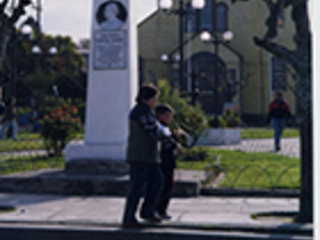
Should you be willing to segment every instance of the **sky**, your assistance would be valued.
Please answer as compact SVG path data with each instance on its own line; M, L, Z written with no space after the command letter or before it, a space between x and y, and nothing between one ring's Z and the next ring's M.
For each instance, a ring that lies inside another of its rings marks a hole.
M43 32L49 34L58 35L67 35L71 36L76 42L83 38L89 38L90 33L91 21L91 12L93 0L42 0L42 6L41 23ZM135 4L137 8L137 12L138 22L147 16L155 10L157 5L157 0L131 0ZM33 14L36 12L32 9L28 9L29 14Z

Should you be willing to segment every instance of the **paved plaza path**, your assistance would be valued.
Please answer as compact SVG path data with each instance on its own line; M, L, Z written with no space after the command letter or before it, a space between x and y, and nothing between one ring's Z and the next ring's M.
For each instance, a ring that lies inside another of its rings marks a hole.
M275 153L274 146L274 139L246 139L241 141L241 143L233 145L227 145L215 146L213 147L233 150L240 150L248 152L264 152ZM277 154L285 155L287 156L300 158L300 145L299 138L285 138L281 140L282 150L276 153ZM16 151L4 152L0 153L0 156L6 156L11 155L15 156L38 155L42 155L46 154L46 150L28 150L24 151Z
M299 138L283 138L281 141L281 151L275 153L274 148L274 140L272 139L250 139L242 140L240 144L232 145L216 146L214 147L233 150L240 150L248 152L267 152L284 155L292 157L296 157L299 158L300 156L300 145Z

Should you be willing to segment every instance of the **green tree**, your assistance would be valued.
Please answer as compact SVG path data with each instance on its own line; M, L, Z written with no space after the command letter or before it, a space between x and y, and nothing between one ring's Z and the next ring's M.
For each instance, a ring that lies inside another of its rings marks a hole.
M260 0L265 4L269 12L269 16L266 22L267 30L263 37L254 37L254 41L256 45L262 48L288 63L295 70L297 77L297 89L295 91L298 107L297 119L300 127L301 139L301 183L300 206L299 212L297 220L301 222L313 222L313 158L312 149L313 145L312 128L312 84L311 43L311 36L308 9L308 0ZM274 40L278 33L278 19L280 12L287 8L291 10L291 17L295 27L295 34L293 37L296 47L292 51L280 43ZM251 0L230 0L233 2L246 2Z
M81 49L85 49L89 50L90 46L90 39L86 38L82 39L80 39L79 44L79 48Z
M86 79L86 75L83 70L85 62L82 56L77 51L77 47L70 37L52 36L43 34L41 38L40 47L42 52L38 54L33 54L31 49L35 45L34 41L27 41L21 37L16 43L15 59L17 72L15 81L17 85L17 96L19 96L21 102L26 102L25 99L35 97L39 102L43 103L45 95L53 95L52 87L57 85L61 97L68 98L85 98ZM57 54L50 54L50 50L53 46L57 49Z

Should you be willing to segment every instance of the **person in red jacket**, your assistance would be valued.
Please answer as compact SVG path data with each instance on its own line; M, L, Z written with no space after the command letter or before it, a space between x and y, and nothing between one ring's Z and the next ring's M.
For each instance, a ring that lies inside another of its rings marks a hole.
M283 95L281 91L277 91L275 95L275 98L269 105L268 115L267 122L269 124L271 120L272 127L274 128L275 152L281 150L281 144L280 144L282 132L283 132L286 122L286 120L291 121L291 113L290 108L287 102L283 99Z

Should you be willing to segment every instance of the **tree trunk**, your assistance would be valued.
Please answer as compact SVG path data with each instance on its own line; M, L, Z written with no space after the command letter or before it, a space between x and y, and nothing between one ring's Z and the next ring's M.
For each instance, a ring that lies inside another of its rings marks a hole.
M313 127L311 121L305 124L301 124L300 129L300 135L301 133L300 141L301 147L300 145L301 153L301 186L299 214L296 220L298 222L309 223L313 222L313 173L312 175L313 167L313 158L312 154L313 144L312 138L313 136L312 131Z
M297 221L302 222L313 222L313 152L312 101L312 91L311 80L312 82L311 37L308 10L308 0L280 0L276 1L270 0L262 0L268 8L270 15L266 22L267 28L266 35L262 38L255 37L254 42L259 46L281 59L292 66L298 74L299 78L296 91L296 96L298 104L297 121L300 127L301 159L301 184L300 207ZM291 17L295 25L296 32L293 39L297 47L295 50L291 50L280 44L272 41L277 35L277 22L279 13L282 7L292 7L291 13ZM249 1L247 0L232 0L232 2L241 1Z
M307 77L305 74L300 74L300 79L306 79L303 81L299 81L298 90L298 118L300 129L300 140L301 162L301 182L300 203L299 212L296 221L299 222L309 223L313 222L313 132L312 109L312 92L311 79L310 74L307 73Z
M6 51L10 36L11 30L5 27L1 27L3 28L0 28L0 67L1 67L5 57Z

